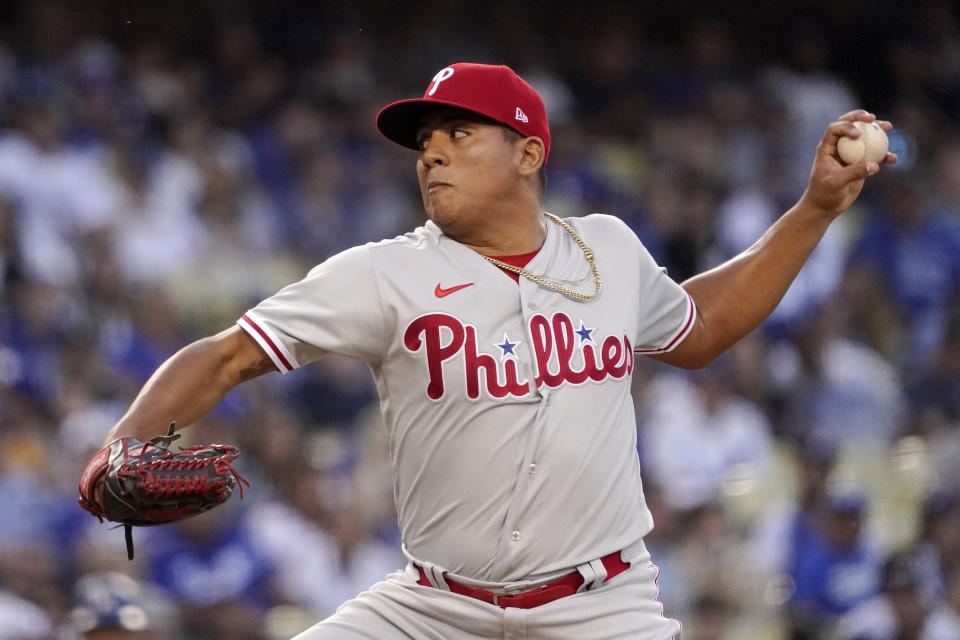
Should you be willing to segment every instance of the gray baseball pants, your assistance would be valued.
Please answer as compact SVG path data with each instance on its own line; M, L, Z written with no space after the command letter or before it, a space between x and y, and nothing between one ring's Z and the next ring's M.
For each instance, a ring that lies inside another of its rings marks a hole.
M491 639L514 640L669 640L680 638L680 622L664 617L656 580L659 571L641 542L623 553L623 559L630 563L630 568L597 587L530 609L502 608L471 598L433 587L418 585L419 571L411 564L403 571L396 572L344 604L331 616L297 636L294 640L470 640Z

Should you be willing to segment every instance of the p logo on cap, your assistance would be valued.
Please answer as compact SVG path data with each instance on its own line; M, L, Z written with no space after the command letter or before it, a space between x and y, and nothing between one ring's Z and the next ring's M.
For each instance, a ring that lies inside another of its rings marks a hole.
M382 134L392 141L410 149L417 150L416 135L423 116L438 106L454 107L487 117L525 136L537 136L544 142L546 162L550 148L550 134L546 111L542 98L532 87L507 66L470 63L456 63L442 69L433 76L422 98L402 100L384 107L377 116L377 125Z
M441 82L448 79L453 76L455 70L451 67L446 67L435 75L433 78L433 83L425 95L433 96Z

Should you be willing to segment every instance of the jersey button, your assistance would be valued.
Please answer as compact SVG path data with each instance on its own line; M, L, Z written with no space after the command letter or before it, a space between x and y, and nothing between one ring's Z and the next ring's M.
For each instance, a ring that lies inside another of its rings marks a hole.
M518 530L514 530L511 535L511 539L516 542L520 540L521 535L519 531Z
M529 475L531 476L535 476L537 472L537 465L535 464L530 464L529 467Z

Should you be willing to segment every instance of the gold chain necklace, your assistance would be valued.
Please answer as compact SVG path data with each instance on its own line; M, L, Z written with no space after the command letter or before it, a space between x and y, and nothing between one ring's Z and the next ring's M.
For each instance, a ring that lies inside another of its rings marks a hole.
M595 260L594 252L567 223L549 212L545 212L546 216L570 234L582 251L592 271L594 283L594 292L588 295L579 293L563 287L557 282L562 282L545 275L529 271L523 268L512 265L489 256L483 255L486 260L496 266L524 277L541 286L559 293L569 298L580 301L589 301L598 296L602 288L602 281Z

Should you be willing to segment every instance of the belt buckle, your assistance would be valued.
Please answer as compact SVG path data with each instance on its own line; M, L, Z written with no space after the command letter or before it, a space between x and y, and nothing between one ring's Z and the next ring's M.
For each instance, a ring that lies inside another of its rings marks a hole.
M528 590L510 590L497 594L493 594L493 605L503 608L514 606L520 608L530 608L519 604L511 605L510 601L517 600L521 600L526 597L540 592L547 588L548 584ZM507 603L502 601L507 599Z

